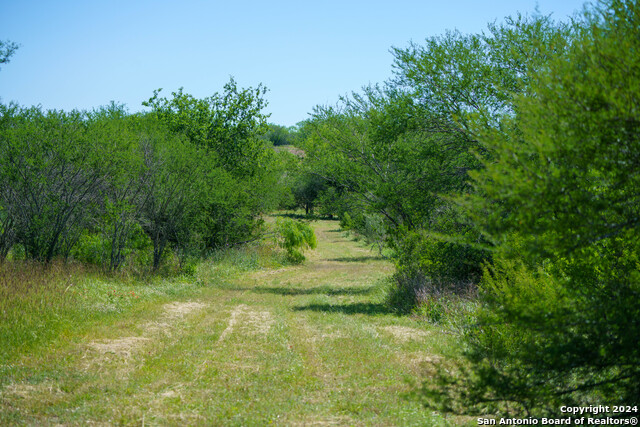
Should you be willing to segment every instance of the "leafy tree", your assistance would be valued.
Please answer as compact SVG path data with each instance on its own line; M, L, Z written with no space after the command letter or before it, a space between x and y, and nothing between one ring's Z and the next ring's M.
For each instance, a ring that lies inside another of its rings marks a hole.
M256 88L239 89L235 81L231 79L225 86L222 94L216 93L210 97L199 99L183 92L182 88L172 93L173 99L159 98L160 89L155 91L153 97L142 104L149 107L171 131L184 134L195 145L212 149L217 155L217 164L239 176L253 175L259 169L266 152L263 141L257 137L267 131L266 115L261 112L268 104L263 97L267 90L261 84Z
M0 214L0 263L4 260L16 241L16 230L14 224L14 219L3 208ZM6 205L3 202L1 206Z
M224 170L218 169L213 174L214 181L210 184L202 216L198 225L202 237L207 248L222 248L231 246L254 239L259 231L263 221L256 217L258 212L263 212L268 209L261 203L270 204L268 199L271 191L264 189L265 200L260 200L260 189L264 183L252 187L253 181L239 181Z
M341 217L345 213L352 208L352 201L348 194L343 188L330 185L327 185L325 189L318 194L319 214L331 218L335 216Z
M363 94L344 99L337 108L318 108L313 120L304 125L305 130L310 135L303 143L311 169L340 191L346 191L356 199L351 203L356 210L351 212L354 219L361 218L362 232L366 229L366 217L361 207L365 207L366 212L382 215L386 224L388 243L401 252L420 247L404 244L410 235L431 239L436 232L452 240L469 228L445 195L470 190L467 171L478 167L479 162L469 150L469 146L475 143L450 120L440 119L416 101L412 95L389 86L385 88L368 88ZM425 269L430 264L413 262L417 257L414 251L399 258L400 266L406 270ZM453 269L430 270L433 276L452 278L446 274ZM450 246L463 247L454 241L441 244ZM479 269L476 258L483 259L479 255L474 258L476 276ZM457 275L470 274L472 268L468 268Z
M144 163L141 176L143 197L138 199L140 209L143 215L142 226L153 242L153 270L158 269L164 251L168 243L174 242L179 246L188 242L194 220L204 209L207 191L212 182L210 174L216 172L207 162L207 153L205 148L197 147L178 135L168 132L151 117L139 145Z
M497 246L495 265L487 270L482 284L486 305L479 318L480 327L469 333L471 371L464 381L443 375L445 389L460 399L443 398L444 406L476 404L538 416L559 415L560 405L619 404L635 405L640 394L640 335L640 245L639 234L640 200L637 190L640 186L640 117L637 107L640 101L640 57L631 53L640 50L640 10L636 1L613 0L586 15L566 53L549 61L548 67L532 79L529 91L516 99L513 125L521 131L515 134L486 130L481 138L494 154L494 159L473 175L480 192L465 201L474 219Z
M572 36L572 26L555 22L549 17L519 15L515 18L508 17L503 24L489 24L487 33L464 35L456 31L427 39L424 44L411 43L408 48L393 48L395 76L392 83L409 92L416 101L431 112L434 117L449 122L453 121L461 130L473 134L474 128L499 128L502 118L517 112L513 102L515 95L527 93L534 76L547 67L548 60L566 51Z
M16 241L16 221L9 208L10 200L10 194L11 188L8 181L4 179L0 179L0 261L4 260L12 247ZM8 143L5 139L5 133L12 125L14 115L16 114L17 106L13 105L5 106L0 104L0 142L3 146Z
M131 239L136 230L140 229L140 223L144 222L142 211L147 195L143 190L148 178L146 172L140 147L146 139L149 120L136 115L129 115L123 105L111 104L88 113L89 137L101 141L104 155L111 160L104 165L107 178L102 189L103 199L99 216L95 221L94 227L100 230L104 238L95 240L103 242L101 264L108 263L108 270L115 271L125 262L126 254L130 252Z
M99 190L105 181L104 168L105 159L98 154L100 147L95 140L87 137L86 125L80 112L65 113L54 111L44 113L38 108L24 109L12 104L8 106L1 106L3 129L0 139L0 178L2 182L4 213L15 229L15 239L24 245L28 256L44 261L50 261L55 255L67 255L97 208L100 198Z
M483 162L493 162L493 147L484 143L484 134L496 133L512 140L520 137L518 96L532 94L537 74L546 70L553 59L566 54L577 31L570 25L555 22L548 17L519 15L500 24L491 24L485 33L468 35L452 32L401 48L394 48L394 77L381 87L375 86L341 99L335 107L317 107L311 119L301 124L298 132L301 147L306 153L304 169L323 179L327 187L316 192L300 192L321 206L331 206L337 194L347 193L354 202L349 214L351 226L366 235L385 236L388 245L394 250L397 267L397 295L412 307L431 290L465 291L482 277L482 265L492 257L487 249L497 243L481 232L471 214L454 201L458 194L482 196L483 188L474 185L468 174L483 168ZM380 231L378 218L383 218L384 231Z
M313 215L315 206L318 202L318 198L320 194L326 187L326 183L323 178L308 172L300 171L294 181L291 188L296 206L304 209L306 215Z
M208 189L202 208L206 214L200 217L196 225L206 247L214 248L236 244L250 239L260 226L260 215L275 206L282 191L278 177L282 173L279 159L260 137L267 130L266 117L261 110L267 105L263 97L266 91L260 84L257 88L239 89L233 79L224 86L224 92L204 99L197 99L181 90L173 93L173 99L161 98L156 90L153 97L143 105L152 107L152 112L170 131L185 136L191 145L198 148L200 154L206 153L210 173L206 185Z

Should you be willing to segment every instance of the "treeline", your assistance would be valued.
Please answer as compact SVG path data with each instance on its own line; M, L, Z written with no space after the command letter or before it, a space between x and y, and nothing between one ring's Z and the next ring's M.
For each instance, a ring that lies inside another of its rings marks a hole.
M263 87L240 89L232 79L221 92L200 100L180 91L165 99L158 90L145 105L152 109L147 113L130 114L117 104L91 111L43 111L39 107L24 108L14 104L0 106L0 261L9 255L47 262L57 257L72 258L96 264L113 271L128 263L158 269L168 249L184 268L194 258L208 251L241 243L255 238L261 230L261 214L276 208L284 190L281 184L281 159L261 138L267 129Z
M481 307L465 330L466 360L457 370L450 366L426 382L423 395L427 405L453 412L509 413L537 417L560 414L561 405L637 404L640 388L640 193L640 6L633 0L612 0L590 9L572 23L561 23L542 16L507 18L504 23L489 25L487 33L467 35L451 32L394 50L393 78L381 85L364 88L331 107L317 107L312 118L299 127L299 141L305 152L299 184L311 210L314 204L340 217L343 224L382 240L394 251L398 269L390 301L405 312L443 296L480 290Z
M261 137L274 146L295 145L297 141L297 132L298 130L296 126L288 127L283 126L271 123L269 123L267 132Z

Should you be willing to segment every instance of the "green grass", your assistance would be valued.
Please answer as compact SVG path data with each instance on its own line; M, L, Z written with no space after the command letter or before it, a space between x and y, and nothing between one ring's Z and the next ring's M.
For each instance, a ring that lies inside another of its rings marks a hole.
M344 237L334 221L314 221L319 248L307 254L306 264L295 266L284 264L282 256L265 244L221 254L198 266L194 277L155 279L146 284L133 280L121 282L80 271L83 279L69 289L64 280L52 288L59 299L70 298L64 309L52 309L61 320L46 338L4 354L0 367L0 425L97 423L135 425L326 425L455 425L468 420L443 418L429 412L408 396L429 364L459 356L458 338L413 317L394 315L384 303L388 277L392 272L392 265L362 245ZM48 327L52 314L39 323ZM33 330L26 326L21 335Z

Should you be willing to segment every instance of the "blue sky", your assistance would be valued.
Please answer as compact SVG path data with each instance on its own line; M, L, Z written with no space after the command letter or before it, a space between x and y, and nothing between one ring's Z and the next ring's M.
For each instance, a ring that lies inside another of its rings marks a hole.
M0 0L0 40L10 40L21 45L11 61L0 68L0 97L4 103L15 101L23 105L41 105L46 109L89 109L114 101L126 104L131 112L143 109L141 105L159 87L166 95L182 86L186 92L198 97L205 97L221 90L232 75L241 87L256 86L261 82L268 87L270 122L291 126L306 118L316 104L334 104L339 96L357 90L366 84L382 82L390 77L393 58L389 52L390 46L405 47L410 41L419 42L450 29L457 29L464 33L476 33L486 28L486 24L520 12L531 13L537 6L541 13L562 21L582 9L583 0L407 1L370 1L328 0L315 2L295 1L237 1L229 2L188 0L176 1L102 0L66 1Z

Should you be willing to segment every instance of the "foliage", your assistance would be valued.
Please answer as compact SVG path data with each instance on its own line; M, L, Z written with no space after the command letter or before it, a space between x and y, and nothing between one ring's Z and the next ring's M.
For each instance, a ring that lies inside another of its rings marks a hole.
M349 230L353 228L354 227L354 223L352 218L348 211L346 211L341 215L340 220L340 228L344 230Z
M317 198L320 209L320 214L327 217L331 218L335 215L339 215L346 210L345 202L343 199L344 191L342 191L333 186L327 186L324 190L319 193Z
M14 55L19 46L15 43L10 41L0 41L0 64L5 64L10 62L10 58Z
M323 178L327 186L309 197L327 214L349 215L353 222L350 226L369 240L379 244L381 235L395 254L398 273L394 291L406 295L415 295L414 284L427 293L431 283L448 284L455 288L479 281L483 264L492 258L488 249L494 243L481 233L470 214L455 201L458 194L475 194L480 190L472 185L469 173L480 169L493 158L493 150L484 144L480 136L488 132L512 136L520 133L517 123L512 120L518 112L517 96L531 92L535 74L546 69L550 60L565 53L576 31L572 26L554 22L548 16L506 18L504 24L490 24L487 33L472 35L449 32L442 36L429 38L422 44L411 43L407 48L394 48L394 77L382 86L371 86L342 99L335 107L317 107L311 119L301 124L299 131L301 147L305 150L304 168L310 173ZM398 299L418 305L419 299L411 297ZM375 220L382 218L380 226Z
M142 104L152 108L152 112L173 132L184 134L194 145L211 149L217 154L217 164L229 171L239 175L250 175L256 173L266 152L263 141L257 137L267 131L266 115L261 112L268 104L263 97L267 90L261 84L256 88L239 89L232 77L225 86L222 94L217 93L207 98L199 99L183 92L182 88L172 94L172 99L158 97L161 89L154 91L154 96Z
M102 141L110 141L110 150L109 155L112 165L101 189L102 203L98 218L94 219L91 232L100 233L103 243L101 265L111 271L115 271L125 262L127 255L131 252L130 240L135 231L140 229L142 214L139 207L144 199L143 189L145 180L143 159L140 155L140 146L145 137L143 120L135 116L129 116L124 106L113 104L91 111L88 115L92 137Z
M97 265L99 266L104 264L107 253L111 251L110 245L110 241L103 238L103 236L99 234L90 234L85 232L78 240L77 244L72 249L70 255L75 259L84 263Z
M304 222L288 219L282 219L277 222L278 241L279 246L286 250L288 258L292 262L297 264L301 263L306 259L302 251L306 249L315 249L317 245L316 241L316 237L314 232L310 225Z
M202 214L195 218L190 218L192 224L202 238L205 248L214 249L253 239L261 226L260 215L277 206L282 194L282 184L279 179L283 172L284 164L281 158L266 146L261 136L267 130L266 117L261 111L267 104L263 97L267 90L260 85L256 88L239 89L233 79L224 86L224 92L200 100L180 90L173 93L173 99L159 98L159 89L151 99L143 104L152 108L152 113L173 132L184 135L197 150L192 163L198 176L203 173L207 176L199 186L202 193L199 201Z
M480 265L487 259L487 251L468 244L470 237L462 234L457 238L460 240L448 240L427 235L424 231L409 232L398 246L397 269L400 274L407 275L415 274L419 276L427 271L431 280L438 282L448 282L452 283L467 282L477 283L481 275ZM472 234L471 230L466 233Z
M532 79L531 89L516 100L516 114L511 120L520 133L482 131L482 139L494 154L494 161L486 162L483 169L473 174L479 193L463 199L474 220L497 246L494 266L486 270L482 283L486 306L478 317L480 326L469 333L471 373L466 380L448 388L465 405L474 403L535 416L558 415L560 404L579 406L599 403L636 404L640 389L640 353L637 345L640 316L640 243L638 239L640 149L638 104L640 100L640 58L630 53L640 49L640 15L636 1L613 1L587 14L565 54L550 60L547 68Z
M317 175L300 169L290 185L291 191L293 195L295 206L304 209L306 215L313 215L316 206L321 192L327 188L325 180Z
M139 208L143 214L144 219L141 225L154 244L153 269L158 269L165 247L170 241L180 246L189 241L189 236L193 231L192 225L193 219L203 211L204 199L211 181L209 174L213 172L207 163L208 158L204 149L196 147L174 134L165 132L161 129L150 128L140 148L144 163L143 173L144 181L142 191L144 197Z
M470 151L473 141L456 127L455 122L438 119L410 95L389 87L383 88L368 88L363 95L356 95L351 99L344 99L338 108L317 108L315 118L303 125L309 137L301 143L308 155L305 160L313 173L324 178L331 185L317 196L326 213L341 215L348 211L353 221L353 228L373 243L382 244L381 237L393 250L400 251L410 246L406 241L414 236L422 236L426 239L435 239L440 235L460 241L459 245L463 247L462 237L473 234L467 220L458 213L447 195L461 191L470 191L467 171L479 167L479 162ZM478 264L487 256L475 256L464 259L441 256L436 262L443 264L450 262L476 263L475 270L479 270ZM440 256L439 250L424 254L406 253L398 260L401 265L417 256ZM460 271L458 267L445 267L437 271L422 270L439 277L450 271ZM465 255L471 252L462 250L457 255ZM426 247L423 245L413 245L414 249ZM422 263L420 267L428 267L429 263Z
M261 202L267 202L270 192L265 189L263 193L266 199L260 201L259 192L265 184L258 186L253 186L253 181L249 182L238 181L223 171L219 171L214 180L215 184L208 189L207 203L204 207L204 216L194 225L198 226L206 247L211 249L228 247L244 240L252 240L261 230L262 220L256 215L267 210L271 204L261 205Z
M412 43L406 48L394 48L395 84L407 91L437 118L454 122L463 132L470 132L476 128L498 128L504 116L514 114L517 110L513 103L514 97L527 93L535 75L546 67L549 60L565 51L572 37L573 29L570 25L554 22L550 17L518 15L514 18L508 16L502 24L489 24L488 33L464 35L456 31L429 38L422 44Z
M267 132L263 136L263 138L270 142L273 146L290 145L294 145L297 138L296 131L297 133L296 127L287 127L270 123L269 122Z
M111 164L101 141L88 137L87 127L80 112L67 113L54 111L44 113L38 108L22 109L13 104L0 107L3 125L0 140L0 179L2 183L2 198L5 214L11 217L12 224L16 229L16 240L23 244L29 256L42 261L49 261L57 255L67 255L100 202L100 189L105 179L105 171Z
M154 111L144 114L129 114L123 106L114 103L91 111L43 111L38 107L22 108L14 104L0 105L0 259L4 259L15 244L26 250L26 257L48 262L57 257L76 257L111 271L117 270L127 263L127 258L149 259L139 253L149 249L136 243L141 229L153 244L152 269L157 270L167 248L178 257L181 265L189 258L200 256L204 250L237 244L255 238L261 229L260 215L276 206L283 193L282 177L285 166L282 156L267 148L259 138L265 127L266 116L262 114L264 88L239 90L232 79L225 87L225 92L200 101L180 91L170 100L159 98L157 91L148 104Z

